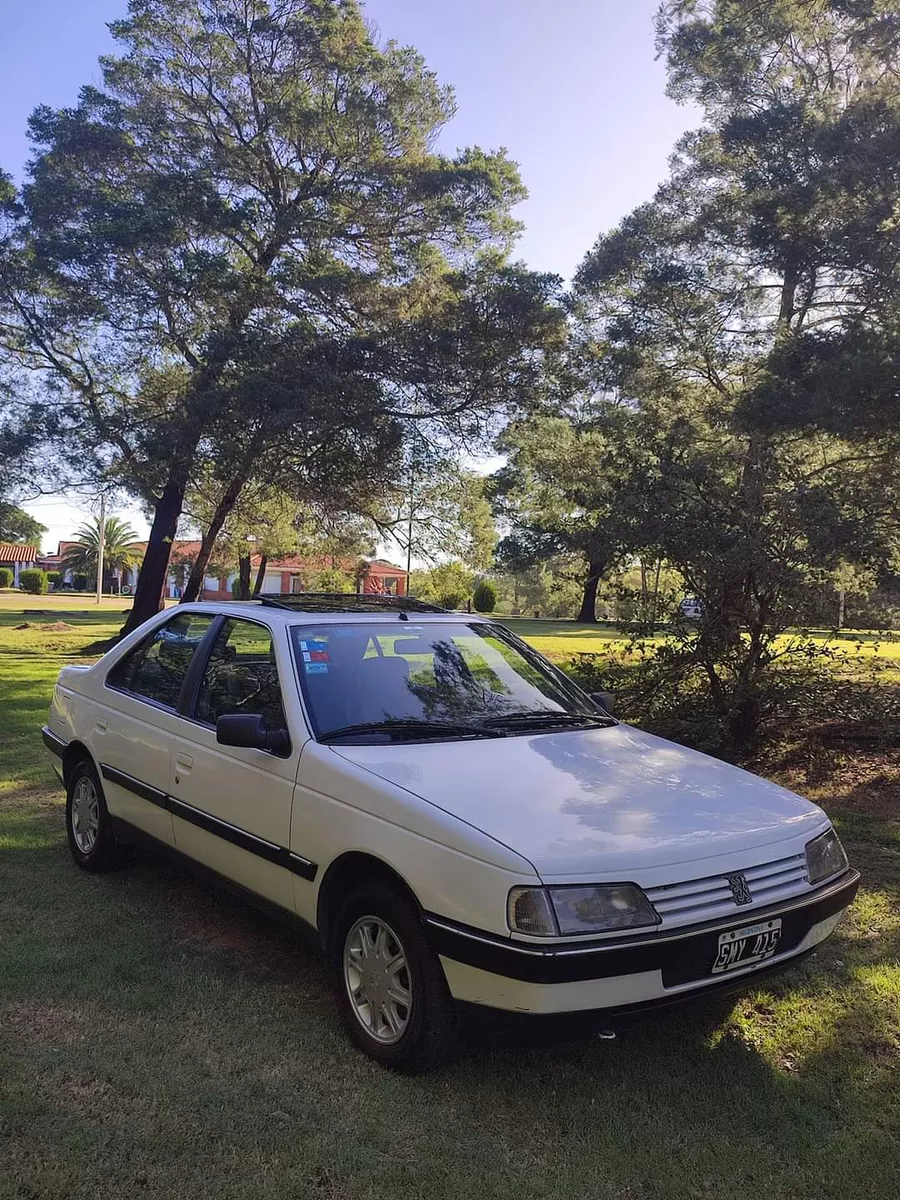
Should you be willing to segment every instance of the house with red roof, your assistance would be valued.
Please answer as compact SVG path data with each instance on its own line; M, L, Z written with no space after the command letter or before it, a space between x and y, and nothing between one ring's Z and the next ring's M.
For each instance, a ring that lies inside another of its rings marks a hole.
M408 574L406 570L382 559L330 558L290 555L266 561L262 592L270 594L294 594L317 589L316 580L324 572L338 571L354 582L358 592L367 594L406 595L408 590ZM176 540L173 545L167 587L167 596L172 599L179 598L201 547L200 540ZM222 573L213 569L205 578L200 598L208 600L231 600L238 571L232 570ZM38 555L33 547L13 547L18 550L30 552L32 566L36 555L41 566L48 570L62 570L62 560L73 541L60 541L55 555ZM136 566L123 571L120 583L122 595L132 594L137 584L140 567ZM260 556L254 554L251 558L251 578L255 582L261 562ZM63 572L63 586L72 583L72 571ZM135 543L142 551L147 543Z
M20 573L23 569L34 568L40 553L35 546L16 543L0 542L0 568L6 568L11 569L13 576L13 586L18 588Z
M382 559L320 558L296 555L266 560L262 592L266 594L296 594L316 589L316 578L325 572L338 571L355 582L357 591L366 594L406 595L408 588L408 573L404 569ZM200 542L175 541L172 555L173 569L170 573L169 596L177 597L200 547ZM236 571L225 574L210 574L205 578L202 599L219 600L232 599ZM255 582L261 563L261 557L254 554L251 558L251 579Z
M17 541L0 541L0 566L4 566L12 571L12 586L16 589L19 585L19 573L36 565L40 552L36 546L23 546Z

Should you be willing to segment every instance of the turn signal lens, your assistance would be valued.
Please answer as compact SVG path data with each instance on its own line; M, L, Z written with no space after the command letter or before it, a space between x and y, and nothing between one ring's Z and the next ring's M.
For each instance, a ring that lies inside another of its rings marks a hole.
M508 901L508 923L511 930L535 936L557 936L559 931L547 892L542 888L514 888L510 893Z

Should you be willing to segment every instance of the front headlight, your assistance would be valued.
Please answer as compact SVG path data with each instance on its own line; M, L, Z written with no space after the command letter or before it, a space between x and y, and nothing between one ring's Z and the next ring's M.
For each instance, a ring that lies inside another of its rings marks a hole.
M848 859L839 838L833 829L829 830L807 843L805 848L808 880L811 884L815 884L846 870L848 866Z
M545 888L514 888L509 895L508 922L511 930L536 936L586 934L657 925L660 919L641 889L631 884L611 885L579 885Z

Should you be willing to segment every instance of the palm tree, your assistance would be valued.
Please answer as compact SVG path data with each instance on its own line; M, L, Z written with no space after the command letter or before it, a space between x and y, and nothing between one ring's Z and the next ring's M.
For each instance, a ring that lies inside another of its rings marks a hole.
M142 547L136 544L138 534L125 522L113 516L106 520L104 544L104 565L119 580L122 571L138 563L142 556ZM100 536L100 522L98 518L94 518L76 531L74 544L68 547L61 561L61 570L85 575L96 579Z

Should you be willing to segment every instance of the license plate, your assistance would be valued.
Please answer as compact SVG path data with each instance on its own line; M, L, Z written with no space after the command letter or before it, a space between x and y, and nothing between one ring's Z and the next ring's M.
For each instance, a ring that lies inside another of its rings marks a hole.
M768 959L775 954L780 940L782 923L781 918L761 922L724 933L719 936L718 953L712 968L712 973L719 973L743 967Z

